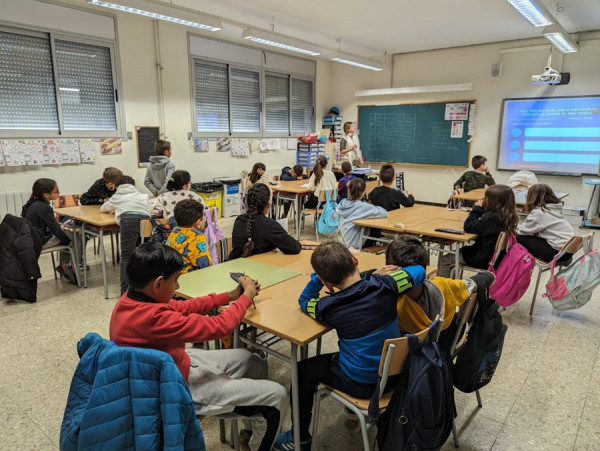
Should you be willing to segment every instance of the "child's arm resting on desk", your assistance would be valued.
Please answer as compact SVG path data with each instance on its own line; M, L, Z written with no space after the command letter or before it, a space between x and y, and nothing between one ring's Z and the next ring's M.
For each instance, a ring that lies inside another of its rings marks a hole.
M317 277L316 273L311 273L310 280L302 292L298 300L301 310L306 313L313 318L317 319L316 307L319 301L319 294L323 286L322 282Z

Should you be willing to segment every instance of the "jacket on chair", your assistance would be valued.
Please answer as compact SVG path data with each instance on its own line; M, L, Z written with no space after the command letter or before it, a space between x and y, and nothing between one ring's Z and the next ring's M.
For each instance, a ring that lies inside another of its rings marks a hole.
M72 380L60 434L60 450L90 449L195 450L205 451L204 439L198 422L189 389L178 368L168 354L157 350L118 346L114 342L103 339L95 333L88 333L78 344L80 360Z
M38 260L42 246L41 238L31 225L26 219L7 214L0 225L0 284L2 296L6 298L20 299L30 302L36 302L37 286L37 281L41 276Z

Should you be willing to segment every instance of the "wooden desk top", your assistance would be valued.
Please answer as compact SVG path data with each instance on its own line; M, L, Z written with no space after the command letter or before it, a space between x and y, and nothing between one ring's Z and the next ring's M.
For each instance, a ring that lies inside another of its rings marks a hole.
M460 200L473 201L477 201L483 199L485 195L486 188L480 188L465 193L453 195L453 197ZM515 195L515 203L518 205L526 205L527 189L517 189L513 191ZM560 199L568 196L568 193L556 192L555 191L555 195Z
M96 205L89 205L87 206L77 206L61 208L55 208L55 213L63 216L70 217L78 221L93 225L99 227L104 227L116 225L116 219L114 213L100 213L100 206Z
M307 194L311 192L308 186L308 179L304 179L302 180L282 181L278 181L277 185L268 185L275 191L279 191L288 193L301 194Z
M467 233L461 235L436 231L435 228L447 228L459 230L463 230L463 220L453 219L444 219L436 218L411 227L407 228L407 233L410 233L422 235L429 237L441 238L461 242L467 242L475 239L478 235Z

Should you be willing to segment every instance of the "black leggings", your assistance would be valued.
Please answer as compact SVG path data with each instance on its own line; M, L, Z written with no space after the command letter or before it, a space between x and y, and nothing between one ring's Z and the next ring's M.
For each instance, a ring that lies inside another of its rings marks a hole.
M534 257L549 263L559 251L551 247L546 240L540 237L524 235L517 235L517 242L523 245ZM565 253L558 261L562 262L571 258L572 254L570 253Z
M236 406L233 412L244 416L252 417L250 416L261 415L266 420L267 425L265 434L257 451L270 451L271 448L275 440L278 429L280 418L280 413L277 408L270 406Z

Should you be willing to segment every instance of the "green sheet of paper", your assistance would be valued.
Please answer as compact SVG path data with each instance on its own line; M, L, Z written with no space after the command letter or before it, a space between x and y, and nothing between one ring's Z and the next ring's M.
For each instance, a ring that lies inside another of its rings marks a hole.
M295 277L301 273L297 272L243 258L229 261L181 275L179 279L180 288L176 291L179 295L187 297L194 297L203 296L212 293L219 293L232 290L238 285L230 276L230 272L244 272L251 278L259 281L261 288L265 288Z

